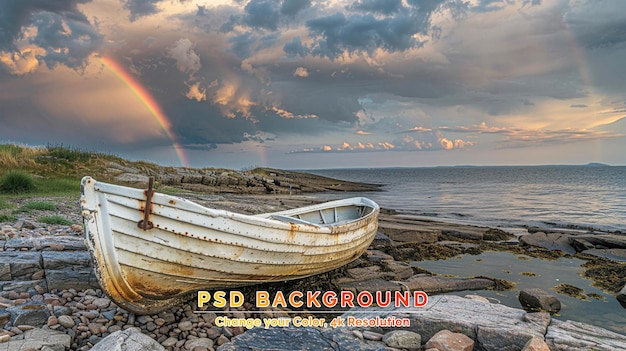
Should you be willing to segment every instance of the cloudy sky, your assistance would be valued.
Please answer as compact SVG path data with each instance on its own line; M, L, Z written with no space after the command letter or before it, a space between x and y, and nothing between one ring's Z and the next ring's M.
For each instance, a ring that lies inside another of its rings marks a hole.
M584 164L592 161L626 166L626 11L621 0L84 0L3 0L0 4L0 141L31 145L62 144L170 165L240 168L267 166L297 169L343 167L545 164Z

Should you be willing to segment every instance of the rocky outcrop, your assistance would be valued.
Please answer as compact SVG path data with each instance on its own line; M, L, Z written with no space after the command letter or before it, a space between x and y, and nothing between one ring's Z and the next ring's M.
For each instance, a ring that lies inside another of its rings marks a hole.
M626 350L626 336L582 323L552 319L548 313L530 313L523 310L461 297L440 295L430 297L426 307L408 310L404 308L392 308L354 309L340 316L346 321L350 317L361 320L368 320L392 318L410 320L410 326L401 328L378 326L374 327L316 328L255 328L232 339L231 343L219 347L216 351L243 350L291 350L295 349L312 350L368 350L381 349L388 345L384 341L395 340L399 330L408 335L409 339L403 348L414 349L417 336L406 332L418 333L422 349L435 348L439 350L468 350L477 349L487 351L539 350L543 351L552 350ZM376 338L368 335L383 333L382 338ZM452 344L459 348L445 348Z
M134 167L126 166L110 161L107 172L113 176L113 180L120 183L125 183L140 186L146 185L150 176L154 177L158 186L163 185L207 193L265 194L263 193L285 194L335 191L375 191L380 190L378 185L366 184L338 180L311 174L267 168L258 168L251 170L241 171L207 168L202 169L165 167L154 165L150 167Z
M519 238L520 243L524 245L544 248L548 250L557 250L569 254L581 253L592 256L600 257L619 262L626 262L626 235L599 233L593 233L581 234L577 232L565 231L562 233L547 233L538 231L531 234L523 235Z

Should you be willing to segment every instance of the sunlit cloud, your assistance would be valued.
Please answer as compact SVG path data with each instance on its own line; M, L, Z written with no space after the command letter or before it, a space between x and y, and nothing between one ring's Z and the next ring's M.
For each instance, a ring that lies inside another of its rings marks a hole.
M186 97L191 100L195 100L199 102L201 101L205 101L206 99L206 89L204 89L200 87L200 83L196 82L190 86L188 92L186 93Z
M297 67L293 74L293 76L297 77L301 77L304 78L309 76L309 73L307 69L303 67Z

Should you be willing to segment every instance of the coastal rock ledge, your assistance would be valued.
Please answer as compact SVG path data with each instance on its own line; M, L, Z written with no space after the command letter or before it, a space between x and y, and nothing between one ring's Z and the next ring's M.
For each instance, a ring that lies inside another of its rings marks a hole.
M391 317L410 320L410 326L402 328L369 327L313 328L254 328L247 332L233 338L231 342L218 347L216 351L323 350L335 351L360 350L380 350L386 347L383 341L363 336L374 333L385 334L398 329L418 333L425 344L438 333L443 330L447 330L465 335L474 341L473 350L483 351L548 350L554 351L595 350L613 351L626 350L626 336L586 324L572 321L562 321L552 318L545 312L528 312L498 304L452 295L438 295L430 297L427 305L422 308L385 308L353 309L340 316L346 321L350 316L360 320Z

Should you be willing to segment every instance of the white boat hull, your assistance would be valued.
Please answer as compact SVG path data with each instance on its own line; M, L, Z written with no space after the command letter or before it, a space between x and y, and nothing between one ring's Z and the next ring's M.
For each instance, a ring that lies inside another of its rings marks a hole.
M360 256L372 242L377 230L378 205L367 198L352 198L286 211L251 216L207 208L185 199L153 192L146 214L147 190L138 189L98 182L86 176L81 183L81 202L87 245L91 253L100 285L110 298L121 307L138 314L153 314L189 299L189 294L202 289L217 289L302 278L321 273L343 266ZM139 224L147 215L152 229L142 229Z

